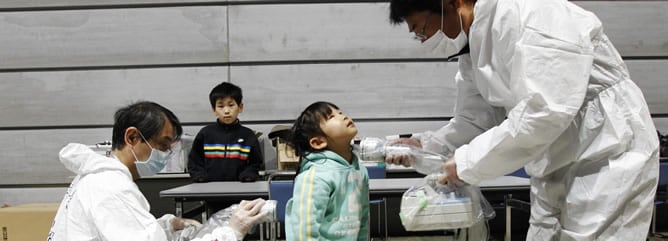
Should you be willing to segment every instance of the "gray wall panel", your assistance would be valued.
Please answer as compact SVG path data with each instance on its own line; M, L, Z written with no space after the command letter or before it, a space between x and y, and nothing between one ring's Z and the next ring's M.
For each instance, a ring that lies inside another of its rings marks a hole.
M574 3L582 7L595 13L603 23L604 30L622 56L660 56L664 57L668 56L668 29L665 24L668 23L668 1L576 1Z
M122 106L138 100L149 100L158 102L173 110L186 122L210 120L213 116L208 99L208 94L211 88L220 82L227 80L227 67L204 67L202 68L176 68L79 71L0 73L0 101L4 116L0 120L0 127L58 126L69 125L111 125L113 121L113 111Z
M656 128L662 135L667 135L668 133L668 118L655 118L654 120Z
M60 162L58 158L58 153L60 149L69 143L79 143L90 145L111 139L112 132L112 128L90 128L88 129L65 129L0 131L0 146L4 147L0 155L0 160L4 166L0 171L0 185L33 184L61 184L70 182L75 175L65 168ZM184 127L184 133L196 133L200 127Z
M239 117L246 121L272 121L293 119L310 103L320 100L330 101L346 109L347 113L358 118L416 118L453 116L455 90L453 78L456 71L456 63L433 62L419 63L409 63L319 64L239 66L230 68L232 82L241 86L244 91L245 110ZM0 127L18 127L84 125L112 125L113 110L130 102L142 99L156 101L170 108L185 122L208 122L214 119L208 100L208 94L211 88L227 78L227 67L212 67L208 68L179 68L46 72L0 73L0 87L3 116L0 120ZM668 96L664 94L668 87L666 61L652 60L628 60L628 65L633 79L643 90L651 111L655 114L668 114Z
M44 184L67 183L72 180L73 174L66 169L58 160L58 151L69 142L75 142L91 144L110 139L110 129L74 129L70 130L38 130L0 131L0 145L4 148L0 155L0 160L2 160L3 167L0 171L0 184Z
M27 189L19 188L8 188L6 189L0 188L0 207L4 204L11 205L17 205L27 203L56 203L60 202L63 198L67 191L67 187L54 187L52 188L31 188Z
M230 38L230 58L231 62L242 61L312 60L325 59L362 59L385 58L412 58L425 57L421 54L419 42L413 40L405 24L395 26L391 25L388 18L389 12L387 3L360 3L358 4L306 4L284 5L248 5L230 6L229 20Z
M651 113L654 114L668 114L668 67L668 60L627 60L626 62L632 79L642 90Z
M232 61L274 61L347 59L424 58L418 43L412 40L405 24L395 26L389 25L387 3L332 3L328 4L281 4L235 5L230 6L229 26L230 56L228 60L227 33L227 6L160 7L150 8L129 8L16 12L0 12L0 43L8 47L0 53L0 69L69 67L221 63ZM668 22L668 1L619 2L615 1L584 1L575 3L596 13L601 18L607 33L624 56L668 56L668 45L666 39L668 32L663 23Z
M21 12L0 12L0 40L3 50L0 54L0 69L98 66L131 65L150 65L188 63L227 62L227 52L226 7L221 6L199 7L148 8L126 9L76 10Z
M245 108L240 117L244 120L279 120L292 119L307 105L316 100L328 100L340 105L347 105L352 115L367 118L418 117L449 116L453 107L451 99L454 94L454 81L440 76L454 76L456 63L415 63L292 65L235 66L231 69L233 82L243 88ZM0 127L14 127L112 124L113 110L128 103L141 99L156 101L170 108L185 122L208 122L214 119L208 99L211 88L227 78L227 67L179 68L46 72L0 73L0 89L4 94L0 96L4 117L0 121Z
M248 5L230 6L230 61L266 61L338 59L401 58L425 58L419 43L413 40L405 23L395 26L388 22L388 3L350 3L348 4L304 4ZM597 14L602 21L606 33L623 56L668 56L668 29L664 25L668 20L668 1L636 1L632 2L612 1L579 1L575 3Z
M232 82L240 85L244 90L245 99L246 105L243 113L244 118L257 119L288 119L296 117L309 103L321 100L333 102L345 110L347 114L359 118L445 117L451 115L454 105L455 87L452 78L456 72L456 63L430 62L426 63L376 63L354 64L318 64L263 66L234 67L230 70Z
M111 7L121 5L135 5L158 4L188 4L201 3L224 2L228 2L225 0L4 0L0 2L0 8L12 9L16 8L78 8L83 6L90 7Z

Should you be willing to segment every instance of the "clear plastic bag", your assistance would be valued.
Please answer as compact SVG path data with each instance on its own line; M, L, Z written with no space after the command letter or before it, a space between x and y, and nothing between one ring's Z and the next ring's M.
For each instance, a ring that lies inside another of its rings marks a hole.
M182 230L178 237L177 241L206 240L226 240L222 237L229 235L222 227L228 226L232 216L232 213L238 208L239 204L234 204L229 207L216 212L202 225L198 226L189 226ZM270 222L274 222L276 219L276 213L275 213L277 202L276 200L266 200L259 213L266 212L270 213L264 217L265 218L257 223Z
M454 229L471 227L475 224L485 220L494 218L495 213L492 207L484 197L480 191L479 187L470 185L463 185L452 188L444 185L436 184L437 175L428 175L423 184L412 187L404 193L401 201L400 216L402 224L407 231L435 230Z
M403 155L408 157L409 163L417 172L427 175L421 185L412 187L404 193L401 203L400 216L403 225L407 231L436 230L468 228L483 221L494 217L495 213L492 207L482 194L477 186L465 184L452 187L438 184L437 181L439 176L443 175L443 165L449 158L448 156L428 151L408 145L402 144L389 145L387 140L373 137L366 137L361 140L355 149L361 160L383 162L386 156L395 155Z

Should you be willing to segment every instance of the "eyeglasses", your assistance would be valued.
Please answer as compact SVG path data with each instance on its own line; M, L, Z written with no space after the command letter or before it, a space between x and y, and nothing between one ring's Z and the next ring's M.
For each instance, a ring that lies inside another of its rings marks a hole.
M167 155L167 156L171 157L174 153L172 149L172 148L176 143L173 144L168 147L164 147L167 145L162 145L160 144L162 143L157 143L160 145L160 149L156 149L158 150L166 153ZM138 132L140 136L148 146L152 149L154 149L148 141L143 135L141 131L138 131Z
M429 17L431 16L431 12L426 18L424 23L422 27L420 32L418 33L416 32L414 37L413 38L418 41L420 41L422 42L427 40L428 38L425 33L426 29L426 27L428 24Z

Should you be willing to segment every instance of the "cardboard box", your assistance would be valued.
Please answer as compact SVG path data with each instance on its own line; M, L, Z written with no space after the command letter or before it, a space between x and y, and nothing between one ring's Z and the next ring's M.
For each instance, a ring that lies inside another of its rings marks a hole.
M276 157L277 165L277 170L281 171L290 170L297 170L299 165L299 156L295 155L294 149L286 140L291 134L291 127L286 125L275 125L268 134L268 138L272 140L272 146L276 147L277 159Z
M37 204L27 204L0 208L0 241L23 241L46 240L54 219L60 203L39 203Z
M299 163L299 156L295 155L294 148L290 145L287 144L284 140L280 138L276 138L277 166L277 170L297 170Z

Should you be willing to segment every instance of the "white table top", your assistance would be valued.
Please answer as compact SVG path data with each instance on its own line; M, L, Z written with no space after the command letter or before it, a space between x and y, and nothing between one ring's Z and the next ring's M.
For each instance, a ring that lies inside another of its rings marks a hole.
M236 182L219 182L197 183L190 184L166 190L160 191L160 197L165 198L179 198L183 199L192 198L198 199L209 198L231 197L268 196L268 181L249 182L248 183ZM369 184L370 194L400 194L404 192L409 188L422 182L424 178L387 178L385 179L370 179ZM520 190L529 188L529 179L510 176L503 176L498 178L481 182L479 186L483 191L488 190Z

